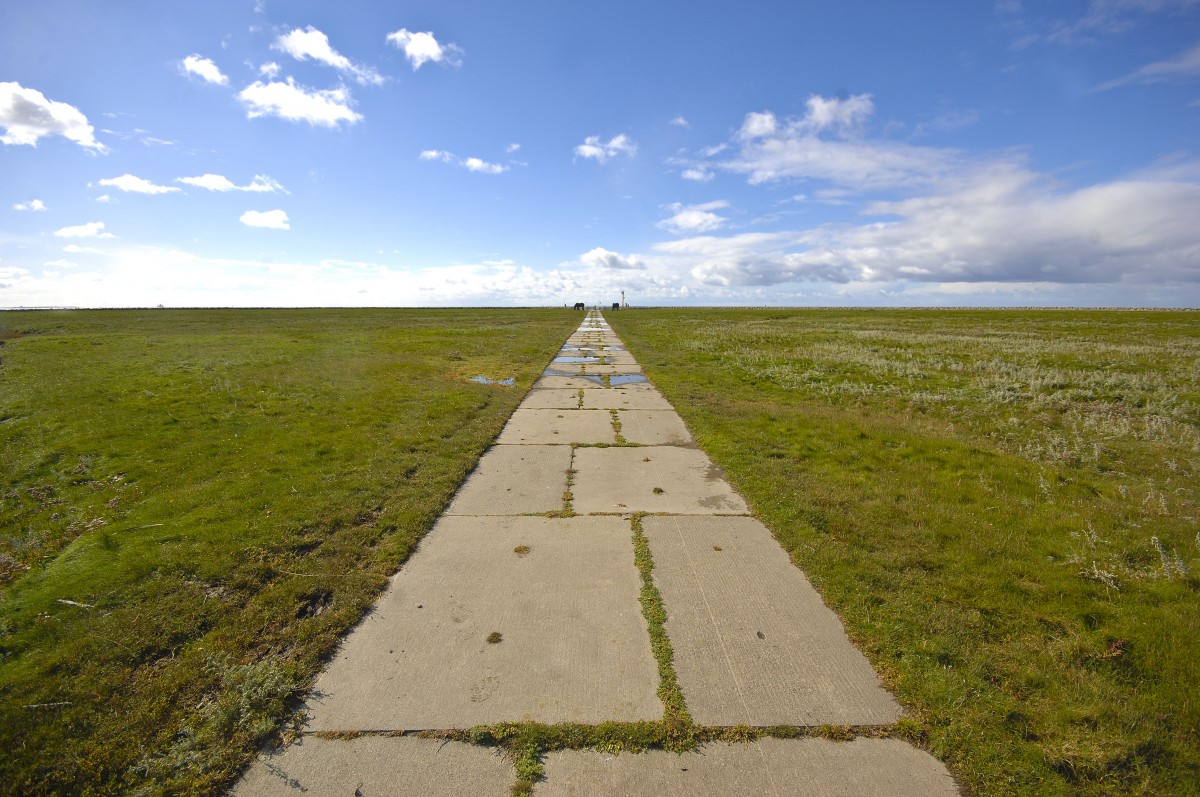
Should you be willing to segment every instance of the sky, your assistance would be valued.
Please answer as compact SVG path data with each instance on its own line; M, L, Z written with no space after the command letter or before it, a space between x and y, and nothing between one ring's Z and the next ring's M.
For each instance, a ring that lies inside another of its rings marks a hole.
M213 0L194 4L170 0L5 0L0 6L0 306L513 306L627 302L631 305L918 306L1200 306L1200 0L809 2L678 0L579 2Z

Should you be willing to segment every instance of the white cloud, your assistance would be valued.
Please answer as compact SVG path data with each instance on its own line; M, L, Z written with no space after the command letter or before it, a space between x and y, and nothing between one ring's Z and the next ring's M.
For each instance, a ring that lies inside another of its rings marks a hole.
M595 160L602 163L619 154L624 154L630 157L636 156L637 145L623 133L611 138L607 143L603 143L599 136L590 136L586 138L584 143L576 147L574 151L576 156Z
M1020 168L996 168L953 190L903 200L871 203L864 211L885 220L783 232L694 237L661 243L653 248L657 258L667 258L674 269L690 269L691 277L703 285L730 288L812 282L871 283L898 281L929 283L1162 284L1200 285L1200 232L1191 220L1200 217L1200 183L1171 179L1169 174L1148 173L1072 191L1055 191L1037 174Z
M385 81L384 77L371 67L356 64L333 48L326 34L311 25L302 30L298 28L278 37L272 47L285 53L300 61L311 59L350 75L361 85L382 85Z
M581 255L580 260L585 267L613 270L642 270L646 268L645 264L635 256L625 256L601 247L597 247Z
M7 145L26 145L35 146L40 138L54 134L61 135L88 149L104 153L107 149L94 139L94 129L82 112L67 103L50 100L37 90L23 87L15 82L0 82L0 126L6 130L0 141Z
M127 173L118 177L99 180L99 185L114 187L124 192L128 192L154 195L181 191L178 187L158 185L139 177Z
M690 234L713 231L727 225L727 219L711 211L729 208L729 202L722 200L687 206L677 203L668 206L669 210L674 211L673 215L669 218L659 222L657 226L675 234Z
M43 265L49 267L73 267L78 265L76 262L60 258L53 260L44 262Z
M468 157L461 164L470 171L479 173L498 174L508 171L509 167L505 165L496 164L487 162L475 157Z
M275 116L290 121L304 121L312 125L335 127L342 122L353 124L361 120L362 116L350 108L351 97L347 88L317 90L299 86L290 77L284 82L255 82L241 91L238 96L246 107L248 117Z
M402 51L411 64L414 72L427 62L442 63L452 66L459 66L465 53L461 48L454 44L440 44L431 32L411 32L403 28L387 35L386 41Z
M209 83L225 86L229 83L228 77L224 75L213 61L197 54L193 54L184 58L180 63L181 67L185 74L194 75Z
M768 136L774 135L777 128L777 120L774 114L770 112L752 112L747 114L737 137L742 140L747 141Z
M268 211L257 211L251 210L244 213L239 219L244 225L252 227L283 230L289 230L290 226L288 217L285 211L277 209Z
M690 124L686 118L681 115L674 117L670 122L670 124L676 126L684 128L690 128Z
M506 165L491 163L476 157L468 157L458 161L459 165L474 173L499 174L509 171L510 166ZM456 158L452 152L437 150L425 150L420 153L419 159L429 161L439 161L445 163L454 163Z
M1135 84L1151 84L1200 77L1200 43L1171 59L1150 63L1122 77L1107 82L1098 86L1099 90L1108 90L1113 88Z
M872 111L873 105L868 95L857 95L844 100L810 97L806 114L800 118L781 121L769 112L749 113L735 138L740 144L740 151L729 161L697 164L694 169L719 168L746 175L752 184L790 179L825 181L846 188L863 191L930 186L955 178L970 168L966 158L955 150L916 146L901 142L862 137L862 130Z
M101 250L90 247L86 247L75 244L69 244L63 247L64 252L72 254L102 254Z
M281 70L280 64L274 62L266 62L259 66L259 74L269 79L276 78Z
M704 166L694 166L685 169L681 174L681 178L697 182L708 182L714 179L714 173Z
M53 233L55 236L65 238L111 238L116 237L112 234L105 231L105 222L91 222L81 225L64 227L57 230Z
M13 209L19 211L45 211L47 208L43 201L39 199L34 199L26 203L16 203L13 205Z
M521 149L521 144L517 143L510 143L505 150L506 154L514 154Z
M103 204L107 204L116 201L110 196L106 194L96 197L96 201Z
M233 191L266 193L271 192L288 193L278 182L265 175L256 175L250 184L243 186L237 185L224 176L210 173L194 177L187 177L177 178L177 182L217 192L226 192Z

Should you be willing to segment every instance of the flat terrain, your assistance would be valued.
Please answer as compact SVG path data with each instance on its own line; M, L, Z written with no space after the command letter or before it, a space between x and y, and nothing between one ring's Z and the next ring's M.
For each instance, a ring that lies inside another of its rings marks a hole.
M355 311L159 311L0 313L0 711L0 794L217 793L247 765L259 741L276 733L295 707L291 702L412 551L581 316L563 310ZM513 387L472 382L474 376L516 379Z
M622 310L605 316L648 376L682 415L700 447L709 454L835 610L896 697L921 726L925 745L946 763L965 788L980 794L1194 794L1200 791L1200 444L1200 312L720 310Z

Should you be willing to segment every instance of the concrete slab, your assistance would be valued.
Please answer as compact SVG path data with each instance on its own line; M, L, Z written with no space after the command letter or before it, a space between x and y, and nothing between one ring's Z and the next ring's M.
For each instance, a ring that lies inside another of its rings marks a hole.
M751 795L831 797L952 797L960 793L945 766L934 757L897 739L857 739L848 743L809 738L790 740L768 739L742 744L709 744L694 753L678 754L662 751L615 755L586 751L564 751L547 754L545 764L546 781L534 787L534 797L606 797L610 795L635 795L661 797L728 797L732 795Z
M349 636L314 688L318 696L309 700L311 731L445 729L505 721L584 722L657 720L663 708L656 694L658 677L638 599L640 580L634 564L628 521L611 517L542 518L538 517L442 517L407 566L397 574L369 617ZM501 642L487 642L493 631L503 636ZM530 549L518 555L517 546Z
M361 737L349 740L327 740L309 736L275 754L261 758L232 790L235 797L296 797L299 793L315 797L339 795L422 795L426 797L458 797L464 794L501 797L508 795L514 778L512 767L496 749L413 737Z
M743 500L724 479L720 471L703 452L695 449L666 446L645 446L641 447L579 448L575 451L574 467L577 472L572 490L574 510L582 514L606 512L660 512L680 514L744 514L750 511Z
M585 391L583 408L588 409L656 410L674 410L671 406L656 388L646 383L641 383L607 390L593 391Z
M572 443L609 443L616 442L609 413L601 410L516 409L497 439L499 444L559 444L566 445Z
M646 517L642 524L654 558L653 578L662 595L668 617L665 628L675 650L675 666L689 711L697 723L707 725L874 725L894 722L903 715L899 706L881 684L869 662L848 640L841 622L762 524L751 517L702 518Z
M639 410L618 411L618 418L621 424L621 434L627 442L651 445L687 445L693 442L690 433L679 415L673 410Z
M542 375L533 386L533 390L558 389L579 389L604 388L603 380L600 376L592 377L567 376L559 375Z
M570 446L496 445L487 451L456 495L445 514L452 515L511 515L544 513L561 509L572 453Z
M579 408L579 396L578 389L535 389L526 395L519 408L524 409L574 409Z

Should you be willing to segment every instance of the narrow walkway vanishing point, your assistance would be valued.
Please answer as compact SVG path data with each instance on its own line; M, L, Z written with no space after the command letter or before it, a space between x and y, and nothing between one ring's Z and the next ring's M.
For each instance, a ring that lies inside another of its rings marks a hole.
M305 734L283 750L260 760L235 788L236 795L507 795L517 778L513 764L492 747L417 737L407 732L458 729L504 722L583 723L660 721L673 714L702 727L888 726L903 713L805 577L704 453L696 448L686 427L597 313L591 312L529 394L444 514L316 683ZM535 797L566 795L957 795L956 785L940 761L899 739L858 737L847 742L812 736L703 744L696 752L605 753L589 750L549 752L543 758L545 777L532 787ZM664 704L649 622L639 601L645 574L661 596L675 672L661 675L682 693L683 705Z

